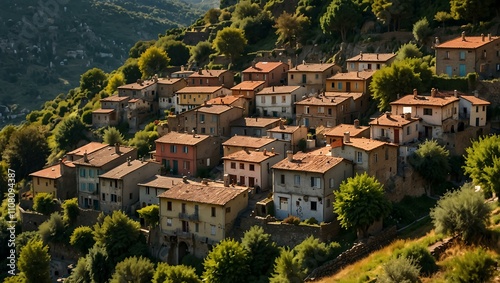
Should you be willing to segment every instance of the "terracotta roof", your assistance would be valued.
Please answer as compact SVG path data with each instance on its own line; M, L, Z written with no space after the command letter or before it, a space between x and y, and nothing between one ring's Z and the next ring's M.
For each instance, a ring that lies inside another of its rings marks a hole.
M317 63L307 63L305 64L301 64L289 70L289 73L300 72L322 72L336 65L333 63L325 63L321 64Z
M174 185L178 183L182 182L182 178L174 177L169 177L157 175L156 175L143 182L138 184L138 185L164 189L169 189Z
M99 150L109 145L97 142L91 142L74 150L67 153L69 155L79 155L83 156L83 155L86 151L88 155L89 154Z
M240 99L239 97L230 95L226 95L228 96L214 98L207 101L206 102L207 105L216 105L220 104L224 105L230 105Z
M150 86L156 83L152 80L147 80L140 83L134 83L128 84L118 87L118 89L132 89L136 90L138 89L140 90Z
M195 72L188 77L189 78L205 78L218 77L227 72L229 71L227 70L206 70L202 69L201 71L201 75L199 72Z
M130 98L130 97L125 96L121 97L117 95L113 95L105 98L100 99L101 102L118 102L131 99Z
M339 136L343 137L345 132L350 132L350 136L352 137L356 137L365 131L369 131L370 127L368 126L359 126L357 129L354 125L348 124L340 124L328 130L323 134L326 136Z
M101 175L99 175L99 177L112 179L121 179L125 176L141 168L142 167L146 166L151 162L146 162L138 160L133 160L129 162L131 163L126 162L116 167Z
M372 120L369 124L372 125L390 126L395 127L401 127L420 120L419 118L411 117L408 119L405 118L405 114L400 115L382 114L382 115ZM386 116L389 115L389 117Z
M234 108L236 107L230 105L214 104L212 105L201 106L194 111L197 111L203 113L217 114L221 114Z
M346 143L343 144L346 146L352 146L356 148L362 149L366 151L370 151L379 147L387 145L391 145L391 144L384 142L372 139L362 138L350 138L350 142Z
M241 194L247 192L247 189L243 187L226 187L218 185L214 185L214 183L209 183L207 186L199 183L186 183L182 182L175 185L171 188L157 197L198 203L201 203L217 205L224 205Z
M44 178L49 179L57 179L61 177L62 176L60 168L60 164L55 164L57 165L50 166L35 172L32 173L28 176Z
M247 162L256 163L260 163L279 154L275 152L271 152L272 149L268 149L266 152L262 151L248 150L241 150L224 157L221 159L228 160L243 161Z
M191 94L196 93L194 94L203 93L213 93L223 88L221 87L223 86L188 86L190 87L185 87L177 91L178 94Z
M360 92L323 92L324 96L328 98L331 97L339 97L352 98L354 101L363 97L364 93Z
M264 73L268 73L276 68L277 68L284 65L285 66L287 66L287 64L280 62L259 62L255 63L255 68L253 67L252 66L244 70L243 73L257 73L255 72Z
M278 118L254 118L244 117L239 119L232 122L230 126L249 127L265 127L270 125L274 123L278 123L282 119Z
M397 100L390 103L392 105L417 105L440 106L444 106L454 102L459 101L459 98L457 98L453 96L437 96L433 97L429 96L421 96L417 95L415 99L413 95L407 95Z
M268 132L285 133L293 133L301 127L299 126L284 125L282 126L278 126L274 128L268 130Z
M459 97L462 98L470 102L471 102L472 105L490 105L490 102L474 96L471 96L463 95Z
M109 114L115 111L114 109L104 109L101 108L97 109L91 112L94 114Z
M209 138L211 136L205 135L201 135L197 134L195 135L187 133L170 132L156 140L155 142L171 144L190 145L195 145Z
M139 101L139 99L135 98L128 101L130 103L135 103Z
M336 96L335 97L331 96L333 97L309 97L305 99L295 103L297 105L310 105L329 106L334 106L339 104L349 99L348 97Z
M244 81L231 88L231 90L254 90L265 83L265 81Z
M172 73L172 75L185 74L190 74L194 73L194 71L186 70L182 71L177 71Z
M460 36L456 38L442 43L435 47L438 48L450 48L465 49L478 48L493 41L494 41L500 37L496 36L492 36L492 40L490 41L486 35L483 42L483 40L481 36L465 36L465 41L463 41L461 36Z
M74 164L83 166L100 167L118 158L135 150L135 148L123 146L119 146L119 153L116 153L115 146L107 146L92 153L87 153L87 163L83 157L73 162Z
M333 168L344 160L344 158L322 155L306 153L299 152L299 153L293 155L293 159L294 160L290 161L286 158L271 167L274 169L287 170L306 172L324 173Z
M278 94L289 94L298 89L302 87L300 86L276 86L272 87L267 87L258 92L257 95L261 95Z
M241 147L256 148L260 148L269 144L275 141L276 141L276 139L263 137L263 138L244 136L233 136L222 144L224 146L236 146Z
M327 78L327 81L344 80L364 80L368 79L372 77L374 73L374 71L351 71L353 72L342 73L338 73L334 75L331 77Z
M377 62L385 62L395 57L397 55L393 53L362 53L350 58L345 61L349 62L356 61Z
M171 85L176 83L182 80L182 78L171 78L167 79L165 78L160 78L157 82L158 84L167 85Z

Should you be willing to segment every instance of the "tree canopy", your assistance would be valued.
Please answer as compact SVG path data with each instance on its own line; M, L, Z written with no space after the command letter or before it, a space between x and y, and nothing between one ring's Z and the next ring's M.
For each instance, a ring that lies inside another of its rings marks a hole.
M444 148L444 146L439 145L436 140L426 140L425 142L421 143L416 151L410 157L409 162L412 166L428 183L428 188L431 189L433 185L435 185L445 181L450 172L449 155L449 151Z
M157 41L156 46L164 50L170 59L169 64L173 66L180 66L186 64L190 56L190 51L188 47L181 41L175 40L168 36L164 36Z
M69 243L77 249L82 255L86 255L87 254L89 250L95 243L95 241L93 235L93 231L91 227L85 226L80 226L73 230Z
M103 133L103 142L110 145L114 145L117 143L124 144L124 138L120 131L114 127L109 127L105 129Z
M106 87L106 85L107 77L103 70L102 70L98 68L92 68L81 75L80 80L80 87L82 91L89 91L94 94L97 93Z
M485 192L500 195L500 170L500 135L491 135L493 136L480 137L479 140L473 141L471 146L466 150L464 170L466 175L470 177L475 185L479 185Z
M159 206L155 204L150 205L137 210L138 213L141 218L144 218L145 222L152 227L156 227L159 223Z
M213 47L220 53L225 55L229 57L231 61L232 61L242 54L247 43L247 40L244 35L242 30L240 29L229 27L227 27L219 31L218 30L216 37L213 42Z
M305 28L310 22L306 16L302 15L292 15L285 12L276 19L275 27L276 29L276 33L278 37L277 43L289 43L291 47L295 47L296 43L301 41L302 36L304 36L303 32Z
M33 202L33 210L34 210L45 215L49 215L53 213L57 208L57 202L53 195L49 193L39 193L34 197Z
M201 281L198 277L196 273L194 268L183 265L172 266L165 263L158 263L152 282L153 283L201 283Z
M361 17L357 7L352 0L333 0L329 5L326 12L322 15L320 19L320 23L322 31L326 34L330 34L332 30L340 32L342 41L346 43L347 37L347 32L352 28L356 27Z
M112 283L132 282L137 283L149 283L152 281L154 272L154 265L149 259L141 257L130 257L120 262L116 265L115 270L111 279L109 282Z
M52 282L50 276L50 256L48 252L48 246L44 245L41 240L32 239L22 248L19 259L18 264L19 269L23 277L26 278L26 282L33 282L48 283Z
M252 226L249 230L245 232L241 242L244 248L248 251L250 258L249 262L250 264L250 272L251 274L248 280L250 282L261 282L265 279L268 278L273 270L273 266L268 263L274 262L280 253L279 249L276 244L271 239L271 235L264 232L263 228L259 226Z
M337 215L341 226L345 228L356 228L359 237L363 238L367 237L368 228L373 224L389 214L391 210L391 203L385 198L383 186L374 177L369 176L366 172L360 175L358 174L354 177L349 178L342 182L338 191L333 192L335 193L334 211Z
M78 143L83 139L85 139L85 135L86 127L81 120L75 115L70 115L63 119L56 127L54 133L54 138L57 145L59 149L66 150L72 150L76 148Z
M152 76L156 74L161 75L167 68L170 62L170 58L165 51L155 46L151 46L143 53L141 55L138 60L138 66L141 72L143 78L147 78Z
M246 282L250 272L248 265L249 257L248 251L238 242L233 239L225 239L215 246L205 259L204 264L205 270L202 277L206 282L213 283L223 283L242 282Z
M466 1L460 0L450 0L450 4L451 14L455 19L462 19L470 21L474 24L478 23L479 19L484 18L490 15L492 10L493 5L495 2L495 0L470 0Z

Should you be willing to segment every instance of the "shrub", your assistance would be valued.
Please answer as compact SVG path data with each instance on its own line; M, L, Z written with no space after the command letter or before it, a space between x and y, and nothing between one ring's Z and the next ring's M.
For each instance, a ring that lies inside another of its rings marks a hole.
M291 224L295 225L299 225L301 221L300 218L299 218L295 216L289 216L283 220L283 223Z
M319 224L318 220L313 217L310 218L305 220L304 222L307 224L311 225L315 225Z
M420 272L419 268L415 262L411 259L403 257L399 257L392 259L384 265L384 273L378 278L377 283L413 283L420 282L418 277Z
M445 276L448 280L450 282L462 283L489 282L495 271L495 262L491 256L486 253L482 248L477 250L468 252L462 256L453 258L447 265L447 269Z
M41 213L45 215L49 215L57 209L57 204L56 206L57 201L54 198L52 194L48 193L39 193L35 196L34 200L33 209L37 212Z
M433 256L429 252L428 248L418 244L413 244L410 246L402 249L396 250L394 254L395 258L402 257L408 258L414 260L414 263L418 265L420 269L421 274L429 275L437 271L437 267L436 262Z

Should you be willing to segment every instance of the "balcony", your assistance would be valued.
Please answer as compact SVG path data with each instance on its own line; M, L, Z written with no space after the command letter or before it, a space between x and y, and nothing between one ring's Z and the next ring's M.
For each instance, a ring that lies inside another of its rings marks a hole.
M179 219L183 220L194 221L199 221L199 214L195 213L196 214L180 213L179 214Z
M192 241L194 236L193 233L184 231L181 231L183 230L179 228L177 229L176 230L176 234L178 238L180 238L190 240Z

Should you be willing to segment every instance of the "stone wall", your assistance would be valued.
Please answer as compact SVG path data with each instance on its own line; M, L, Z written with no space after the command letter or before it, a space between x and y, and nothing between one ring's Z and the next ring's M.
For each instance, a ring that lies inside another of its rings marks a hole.
M47 216L34 211L25 210L22 205L19 207L21 226L21 231L37 231L40 224L44 222L50 218L50 216ZM97 218L100 212L92 210L86 210L80 209L80 213L75 223L76 227L81 226L88 226L92 227L97 221Z
M336 258L315 269L304 281L314 281L333 274L343 267L363 258L372 252L383 247L393 241L397 234L396 225L385 230L374 236L372 236L365 242L361 242L356 244L351 248L341 254Z
M397 175L391 178L386 187L386 195L389 200L394 202L398 202L402 200L405 196L417 197L421 196L425 194L425 181L409 164L405 164L403 167L401 176Z

